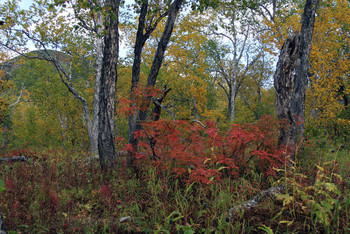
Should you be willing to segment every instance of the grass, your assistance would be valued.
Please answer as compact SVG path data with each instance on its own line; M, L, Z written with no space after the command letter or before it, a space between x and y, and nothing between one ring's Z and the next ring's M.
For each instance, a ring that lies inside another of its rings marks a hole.
M151 167L140 167L137 175L125 167L125 158L119 158L116 167L107 173L101 173L98 163L86 161L84 153L56 151L37 152L29 151L25 153L30 159L30 163L0 164L0 179L4 181L5 190L0 193L0 212L4 217L6 228L9 233L49 233L87 233L132 232L155 233L223 233L343 233L350 232L349 189L349 150L345 147L335 147L329 143L320 145L315 141L308 143L297 158L297 166L291 170L279 169L278 178L266 177L254 170L234 180L228 178L205 185L197 183L186 184L168 172L161 172ZM286 192L263 202L256 209L242 210L231 217L228 212L230 208L250 199L259 192L280 182L286 184ZM126 222L119 222L122 217L129 217Z

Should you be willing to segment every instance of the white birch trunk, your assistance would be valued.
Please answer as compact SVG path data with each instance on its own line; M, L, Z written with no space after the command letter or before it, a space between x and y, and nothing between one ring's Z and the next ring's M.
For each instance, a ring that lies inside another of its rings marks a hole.
M92 156L98 157L98 125L99 121L98 117L99 107L99 94L101 86L101 80L103 52L103 39L102 35L103 25L103 20L102 13L98 11L97 16L97 29L96 52L96 68L94 96L93 115L92 132L90 142L90 149ZM102 5L102 0L98 0L98 5Z

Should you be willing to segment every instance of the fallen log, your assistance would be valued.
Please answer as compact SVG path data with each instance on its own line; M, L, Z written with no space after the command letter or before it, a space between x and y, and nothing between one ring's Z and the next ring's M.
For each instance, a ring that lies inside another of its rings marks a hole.
M119 219L119 222L122 223L131 222L132 220L131 216L125 216L127 217L123 217Z
M231 218L240 211L243 210L248 210L254 208L264 201L269 198L275 199L277 194L278 194L282 193L285 189L283 185L279 185L270 188L261 192L257 195L252 198L252 199L245 202L239 205L234 207L229 210L229 217Z
M28 162L28 161L27 157L23 156L13 156L15 157L1 158L0 159L0 163L5 162Z

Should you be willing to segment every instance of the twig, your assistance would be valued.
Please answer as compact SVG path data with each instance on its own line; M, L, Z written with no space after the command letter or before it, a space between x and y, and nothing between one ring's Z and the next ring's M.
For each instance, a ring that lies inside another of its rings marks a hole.
M194 120L192 121L199 123L203 128L207 128L206 127L203 123L198 120L194 119L196 120Z

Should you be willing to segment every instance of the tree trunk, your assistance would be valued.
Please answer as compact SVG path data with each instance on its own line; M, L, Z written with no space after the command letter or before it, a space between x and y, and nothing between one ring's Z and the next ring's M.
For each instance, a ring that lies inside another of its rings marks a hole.
M147 87L145 88L150 88L154 87L162 62L164 58L164 54L169 42L173 29L177 15L184 0L175 0L172 4L162 36L158 44L157 50L154 58L148 78L147 83ZM149 96L144 98L144 104L138 114L137 119L129 119L129 143L131 143L134 152L128 152L128 165L131 166L133 165L134 157L138 147L138 141L134 137L134 133L142 128L141 124L147 117L148 109L152 97Z
M135 91L138 87L140 77L140 73L141 61L142 51L146 41L149 37L150 34L144 34L145 25L145 21L148 9L148 1L144 1L141 7L141 10L139 20L138 28L136 36L136 40L134 50L134 60L132 70L132 80L130 97L131 103L130 107L133 113L129 115L128 143L134 146L138 144L138 139L135 139L134 134L136 130L137 126L136 121L137 123L136 99L137 97ZM132 164L130 161L128 164ZM129 161L130 156L127 160Z
M90 141L90 151L92 156L97 156L98 154L98 139L99 111L99 107L100 99L99 99L101 83L102 70L103 50L103 39L102 35L103 31L103 19L102 14L99 10L97 13L96 31L97 33L96 48L96 59L95 80L94 99L93 110L93 114L92 133ZM102 2L103 1L99 0L97 4L102 7Z
M292 102L292 111L293 115L296 119L296 140L302 140L304 131L305 111L305 102L306 92L308 80L308 72L310 67L309 62L309 57L311 50L312 37L313 33L316 11L318 6L319 0L307 0L305 4L304 11L302 17L301 37L300 40L299 55L296 63L294 81L294 86Z
M183 0L175 0L172 5L170 11L162 36L158 44L157 50L155 55L147 81L147 88L151 88L155 85L158 74L164 58L165 51L167 47L174 27L175 21L181 6ZM147 109L148 109L152 97L149 96L145 98L145 102L143 107L139 113L139 120L142 121L146 120L148 111Z
M237 87L236 89L236 84L237 80L236 79L232 81L232 86L231 84L229 88L228 107L228 119L232 122L234 121L235 113L235 102Z
M279 147L289 146L294 153L296 141L302 139L304 129L305 109L305 99L307 84L309 65L309 56L311 48L312 36L315 18L316 9L318 4L318 0L306 0L304 11L302 18L302 29L301 34L297 33L287 38L282 47L274 76L274 84L276 92L276 106L277 116L281 123L279 141Z
M119 33L118 29L119 21L118 17L120 0L110 0L105 3L108 8L108 14L107 21L105 24L105 28L106 34L104 40L103 63L101 81L101 86L99 95L100 100L99 101L100 105L99 114L98 148L101 167L102 169L117 157L116 156L114 141L114 134L115 122L114 118L115 110L115 99L117 76L117 68L119 52Z
M294 145L295 137L295 121L291 109L291 105L293 90L293 73L298 55L299 49L299 44L300 36L297 32L295 34L287 38L282 47L277 65L276 71L274 75L274 85L276 93L276 108L277 116L279 121L283 121L283 124L281 123L279 139L278 143L280 147L281 146Z

